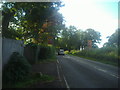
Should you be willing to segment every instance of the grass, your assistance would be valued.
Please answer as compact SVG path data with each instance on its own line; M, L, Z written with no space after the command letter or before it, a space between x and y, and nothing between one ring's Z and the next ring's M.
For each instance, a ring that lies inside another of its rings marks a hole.
M33 74L32 74L23 81L19 82L18 81L15 85L11 85L10 88L26 88L33 84L37 83L38 82L45 83L54 81L56 79L52 76L46 75L40 75L39 73L35 73Z
M41 75L38 73L31 73L33 74L30 73L28 77L27 76L25 80L24 78L24 81L19 82L15 82L17 83L13 85L13 84L8 85L4 85L3 89L4 88L24 88L29 87L29 86L38 82L44 83L51 82L55 80L55 77L48 75L44 75L46 74ZM58 57L53 57L49 59L44 59L37 62L38 64L43 63L56 62L57 58Z
M27 78L26 79L26 80L22 82L16 83L17 84L13 86L16 88L26 88L24 87L29 86L35 83L40 82L44 83L49 82L51 82L55 80L56 79L52 76L46 75L42 75L42 76L38 73L34 74L33 74ZM38 64L43 63L56 62L57 58L58 57L52 57L48 59L44 59L40 60L37 62Z
M87 59L100 62L106 64L112 65L117 67L118 65L118 63L116 63L106 60L101 59L100 61L100 59L96 59L91 57L82 56L73 54L68 54L71 55L76 56Z

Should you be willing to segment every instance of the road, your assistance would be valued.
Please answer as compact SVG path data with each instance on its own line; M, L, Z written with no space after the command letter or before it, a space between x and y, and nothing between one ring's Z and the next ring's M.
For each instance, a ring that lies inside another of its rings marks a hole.
M71 56L67 55L61 56L63 55L59 55L58 57L57 55L58 60L58 64L60 69L62 70L63 74L67 87L68 88L118 88L118 78L119 80L118 72L118 68L116 67L114 67L110 65L105 64L90 60L81 58L76 56Z

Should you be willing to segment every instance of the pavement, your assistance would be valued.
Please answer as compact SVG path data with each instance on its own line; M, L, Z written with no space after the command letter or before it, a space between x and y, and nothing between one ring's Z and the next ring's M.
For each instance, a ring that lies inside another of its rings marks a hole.
M59 69L57 61L53 62L48 62L44 63L36 64L33 65L32 68L31 72L35 73L39 73L49 75L54 77L56 79L52 82L43 83L39 82L34 84L29 87L32 88L66 88L67 87L63 77L62 74L62 73Z
M105 64L98 62L82 58L75 56L66 55L62 56L57 56L60 67L61 65L62 72L65 78L66 84L67 82L67 87L72 88L118 88L118 78L119 80L118 69L119 71L118 67L110 66L112 65Z

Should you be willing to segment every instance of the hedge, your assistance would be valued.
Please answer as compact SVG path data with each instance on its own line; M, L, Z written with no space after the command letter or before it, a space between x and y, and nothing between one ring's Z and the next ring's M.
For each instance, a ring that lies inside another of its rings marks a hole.
M39 60L44 59L49 59L54 57L55 55L55 48L51 45L52 46L48 45L41 45L40 48L39 55L38 53L38 58Z
M10 86L15 84L17 82L24 80L28 75L30 71L31 66L25 58L17 52L13 52L13 53L10 58L10 59L6 65L4 67L2 75L3 73L2 77L3 76L2 82L3 80L3 87L8 87L6 86L10 87Z

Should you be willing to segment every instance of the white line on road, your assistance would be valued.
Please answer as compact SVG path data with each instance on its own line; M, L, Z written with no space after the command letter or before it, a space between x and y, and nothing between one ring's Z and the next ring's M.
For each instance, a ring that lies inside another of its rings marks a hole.
M100 71L107 73L109 71L107 71L97 67L93 67ZM114 77L119 78L117 75L111 74L108 73L110 75Z
M98 70L103 72L107 72L107 71L99 68L95 68Z
M70 90L70 88L68 84L64 75L63 76L64 80L67 88L69 89L67 90ZM61 80L59 71L58 64L57 66L58 75L60 82ZM59 61L57 59L57 61L59 65ZM60 67L61 69L61 66Z
M119 78L117 75L111 74L110 75L114 77Z
M58 65L59 63L58 58L57 60Z
M61 80L59 70L58 65L57 65L58 77L61 82Z
M68 84L64 75L63 76L64 80L68 89L69 90L70 90L70 88Z

